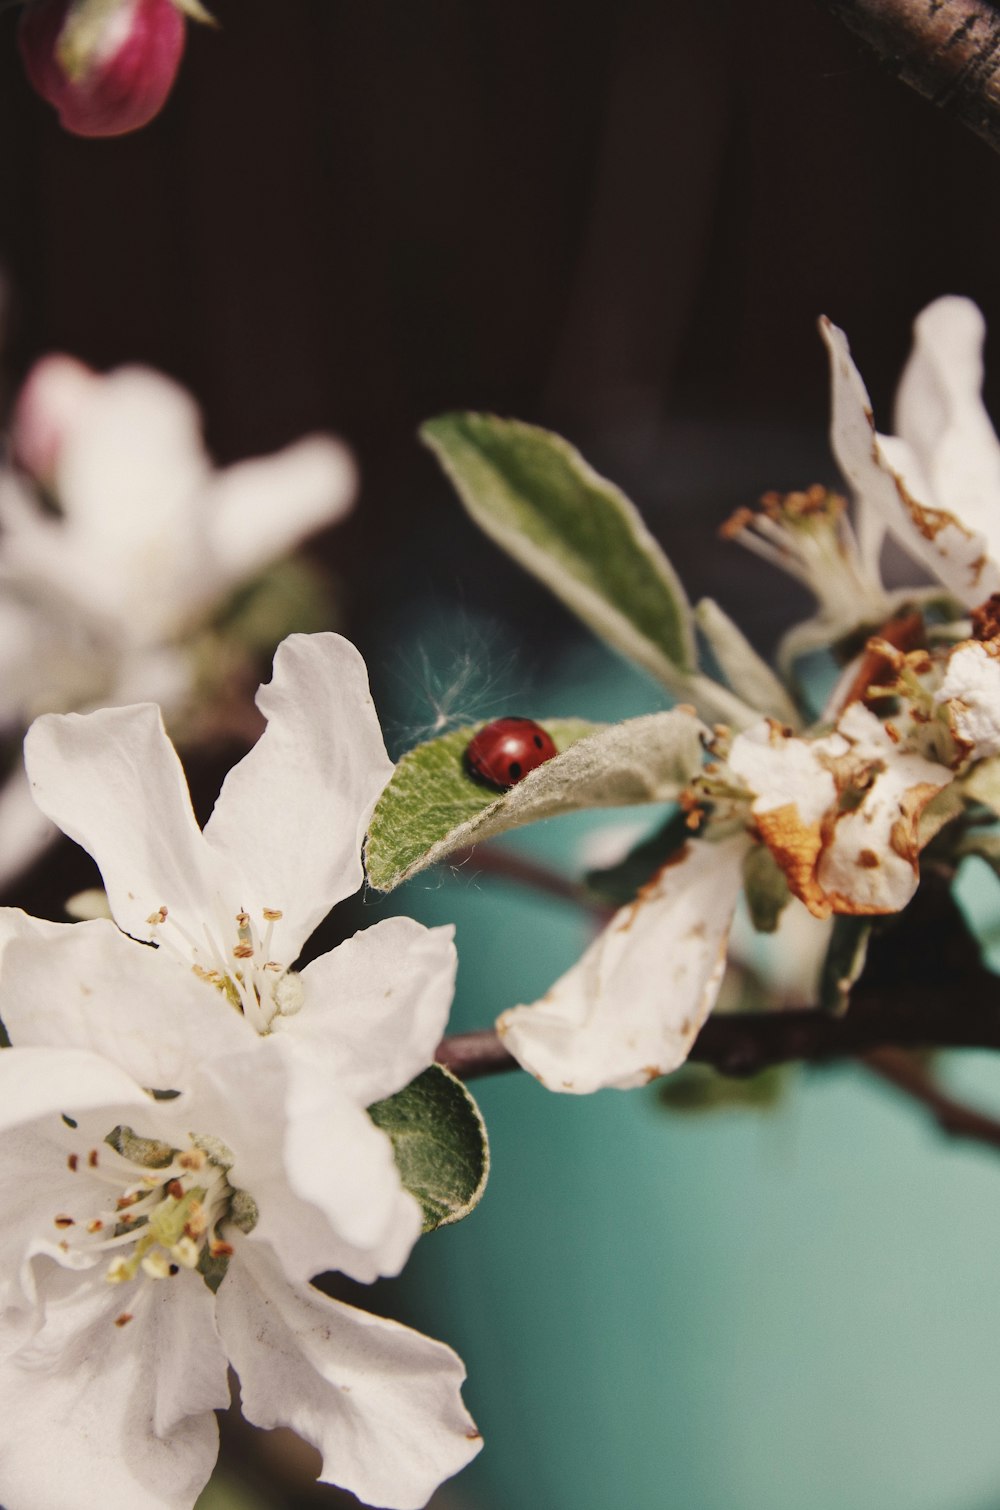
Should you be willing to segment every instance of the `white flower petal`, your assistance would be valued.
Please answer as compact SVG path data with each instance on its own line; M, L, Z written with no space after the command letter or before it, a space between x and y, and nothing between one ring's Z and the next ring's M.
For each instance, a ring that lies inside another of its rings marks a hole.
M17 463L44 484L53 484L65 437L78 424L95 384L101 382L96 374L83 363L65 354L51 354L35 363L19 393L12 421L10 440L12 454Z
M318 1447L323 1456L322 1480L349 1489L366 1503L394 1510L420 1510L441 1482L466 1465L481 1447L481 1439L460 1398L465 1369L450 1348L401 1326L331 1300L312 1288L289 1288L268 1255L251 1240L243 1240L218 1296L218 1322L229 1356L240 1378L243 1411L247 1419L266 1429L285 1424Z
M138 1085L155 1090L184 1089L190 1085L200 1062L215 1055L228 1056L258 1042L256 1033L215 988L199 980L169 955L141 948L107 920L52 926L44 937L28 936L6 943L0 965L4 1022L15 1045L89 1049L124 1070Z
M186 1108L165 1102L162 1114L208 1128L234 1151L231 1183L251 1192L260 1210L254 1237L270 1243L290 1279L302 1283L321 1272L337 1269L363 1282L399 1272L420 1232L422 1218L416 1201L403 1190L388 1137L373 1125L366 1113L341 1093L327 1063L316 1063L310 1052L299 1052L287 1038L271 1037L250 1052L205 1066Z
M717 842L694 840L643 889L636 901L620 911L578 962L533 1006L520 1006L503 1014L496 1024L506 1046L518 1061L551 1090L584 1093L609 1086L628 1090L681 1065L716 999L724 970L726 942L741 883L741 861L749 841L740 835Z
M272 681L259 689L257 703L269 724L251 752L228 774L204 835L213 850L240 868L250 889L236 901L254 918L265 908L284 914L274 930L274 957L288 963L295 961L303 943L334 905L357 890L363 879L361 848L372 810L392 771L370 694L365 663L354 646L336 634L291 635L277 648Z
M0 1455L0 1498L15 1510L106 1510L110 1506L128 1506L130 1510L188 1510L210 1475L217 1452L217 1426L212 1412L228 1403L224 1354L214 1329L212 1295L197 1275L183 1273L174 1280L150 1285L130 1323L117 1327L114 1318L127 1310L127 1293L108 1285L100 1272L89 1275L56 1268L43 1259L49 1271L38 1283L45 1306L42 1328L26 1338L24 1313L5 1313L0 1323L0 1414L3 1446Z
M165 732L158 707L148 704L87 714L47 715L35 721L25 740L25 762L36 803L60 828L93 856L103 877L113 915L119 926L135 938L150 940L156 932L149 919L162 906L201 942L204 921L216 919L218 866L197 825L182 767Z
M144 367L122 367L90 386L63 431L57 470L57 492L69 523L102 542L113 555L123 556L141 542L170 538L171 531L188 532L196 493L210 472L202 440L200 413L191 396L166 376Z
M976 479L963 475L950 450L939 450L932 476L906 441L877 435L867 392L851 357L845 334L825 319L820 327L831 357L832 405L831 444L842 471L855 493L863 551L867 556L879 549L885 530L891 531L904 548L961 601L971 606L1000 588L1000 563L990 557L992 534L1000 528L1000 520L984 534L985 502L981 494L982 460L977 461Z
M874 422L870 399L860 374L852 359L845 333L823 316L819 323L820 334L827 348L830 363L831 395L830 441L834 455L855 496L856 526L861 558L867 574L878 580L879 564L886 528L898 509L891 480L878 465L875 452Z
M897 391L895 416L897 432L916 455L932 489L931 499L954 514L964 527L983 536L992 559L1000 561L1000 446L981 399L983 374L982 353L986 324L977 306L967 298L946 295L925 308L914 323L914 346Z
M979 760L1000 754L1000 663L982 643L971 642L958 646L950 656L945 677L934 698L947 706L953 732L971 760Z
M107 1108L113 1113L132 1107L148 1108L152 1101L128 1074L95 1053L75 1048L53 1048L41 1046L0 1050L0 1133L43 1119ZM116 1125L112 1117L108 1127Z
M350 451L330 436L310 436L274 455L241 462L216 475L208 487L204 500L205 520L211 552L229 583L245 580L272 561L290 551L312 533L341 519L351 509L357 490L357 470Z
M277 1019L276 1026L319 1055L327 1055L335 1069L338 1087L364 1107L401 1089L430 1064L447 1023L453 993L457 961L451 927L428 929L407 917L393 917L360 932L305 968L301 977L304 994L303 1008L292 1017Z
M832 774L823 763L823 755L841 755L847 748L846 741L838 735L816 740L801 739L771 720L763 720L734 738L728 761L730 767L755 795L753 810L755 814L790 805L796 806L802 824L809 826L817 824L836 799L836 787Z

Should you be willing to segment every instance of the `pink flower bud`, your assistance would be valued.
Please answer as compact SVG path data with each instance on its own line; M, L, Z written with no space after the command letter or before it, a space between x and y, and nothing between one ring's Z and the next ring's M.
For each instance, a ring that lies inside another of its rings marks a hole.
M174 0L122 0L116 5L104 0L97 12L98 22L87 35L85 55L69 58L65 31L70 20L77 20L83 0L29 0L20 25L19 42L27 73L36 90L57 109L62 126L78 135L92 137L116 136L142 127L160 111L173 84L184 48L185 21Z
M15 462L44 486L53 487L66 437L78 423L94 387L100 380L92 370L81 362L67 355L55 354L43 358L33 366L17 398L11 425L11 452Z

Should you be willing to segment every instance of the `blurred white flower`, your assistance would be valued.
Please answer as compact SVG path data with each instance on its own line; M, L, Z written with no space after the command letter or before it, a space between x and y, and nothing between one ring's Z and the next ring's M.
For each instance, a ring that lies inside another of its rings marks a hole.
M314 531L342 517L354 501L355 467L347 449L330 437L309 437L275 455L215 471L205 449L197 406L178 384L146 368L124 368L102 377L67 357L51 357L30 374L15 411L9 445L16 464L0 473L0 733L16 737L37 714L155 699L170 714L183 709L194 691L194 665L185 645L235 589ZM0 798L0 885L29 863L52 830L35 818L19 771Z

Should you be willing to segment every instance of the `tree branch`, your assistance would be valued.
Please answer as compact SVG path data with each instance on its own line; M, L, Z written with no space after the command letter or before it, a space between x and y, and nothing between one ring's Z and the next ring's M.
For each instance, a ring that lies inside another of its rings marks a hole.
M886 66L923 96L963 122L1000 151L1000 11L987 0L819 0L877 52Z
M1000 1121L956 1100L941 1090L934 1078L920 1062L907 1052L889 1048L875 1051L865 1057L864 1064L876 1075L928 1109L942 1132L951 1137L969 1140L1000 1149Z
M735 1078L753 1075L775 1065L792 1062L816 1063L866 1056L883 1049L944 1048L975 1048L1000 1050L1000 979L979 970L955 979L947 993L935 982L925 986L909 981L897 990L855 987L848 1013L836 1017L812 1007L710 1016L694 1043L689 1058ZM490 1075L519 1067L493 1030L485 1030L446 1038L438 1048L436 1059L464 1079Z

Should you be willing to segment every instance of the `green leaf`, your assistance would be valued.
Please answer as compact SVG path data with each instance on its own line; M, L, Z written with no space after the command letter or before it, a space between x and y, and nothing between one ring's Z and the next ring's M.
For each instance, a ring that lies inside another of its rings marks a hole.
M860 976L865 964L872 923L870 918L838 914L834 919L830 941L821 972L819 987L819 1006L834 1015L841 1015L848 1008L850 991Z
M743 863L743 877L745 894L752 923L756 931L763 933L774 933L777 929L783 909L792 900L785 875L769 849L764 844L755 844L748 850Z
M218 26L218 21L199 0L174 0L175 5L188 17L196 22L214 27Z
M485 414L455 412L424 424L420 436L435 454L476 524L526 569L538 577L598 634L676 692L679 673L694 673L696 666L690 607L675 571L630 501L619 489L595 472L569 442L541 428Z
M735 623L714 600L706 598L699 601L695 610L695 619L731 688L738 689L741 698L762 713L771 715L796 730L802 722L797 709L780 679L753 647Z
M402 1182L423 1208L423 1231L458 1222L470 1214L482 1197L488 1177L490 1160L486 1130L477 1104L464 1084L443 1067L434 1063L396 1095L373 1104L368 1110L373 1122L390 1137Z
M740 1110L769 1111L779 1104L788 1085L788 1066L772 1066L753 1076L735 1079L723 1076L708 1066L687 1063L674 1073L663 1078L657 1089L658 1103L671 1112L702 1113L736 1109Z
M561 753L531 772L507 792L499 793L471 777L464 764L464 751L480 725L458 730L417 747L404 756L375 808L367 839L366 862L369 884L385 892L450 853L520 825L583 808L618 806L672 800L701 767L700 723L688 712L674 710L601 727L578 720L550 720L544 724Z
M962 788L968 797L983 804L995 814L1000 816L1000 756L993 756L975 764L962 783Z

